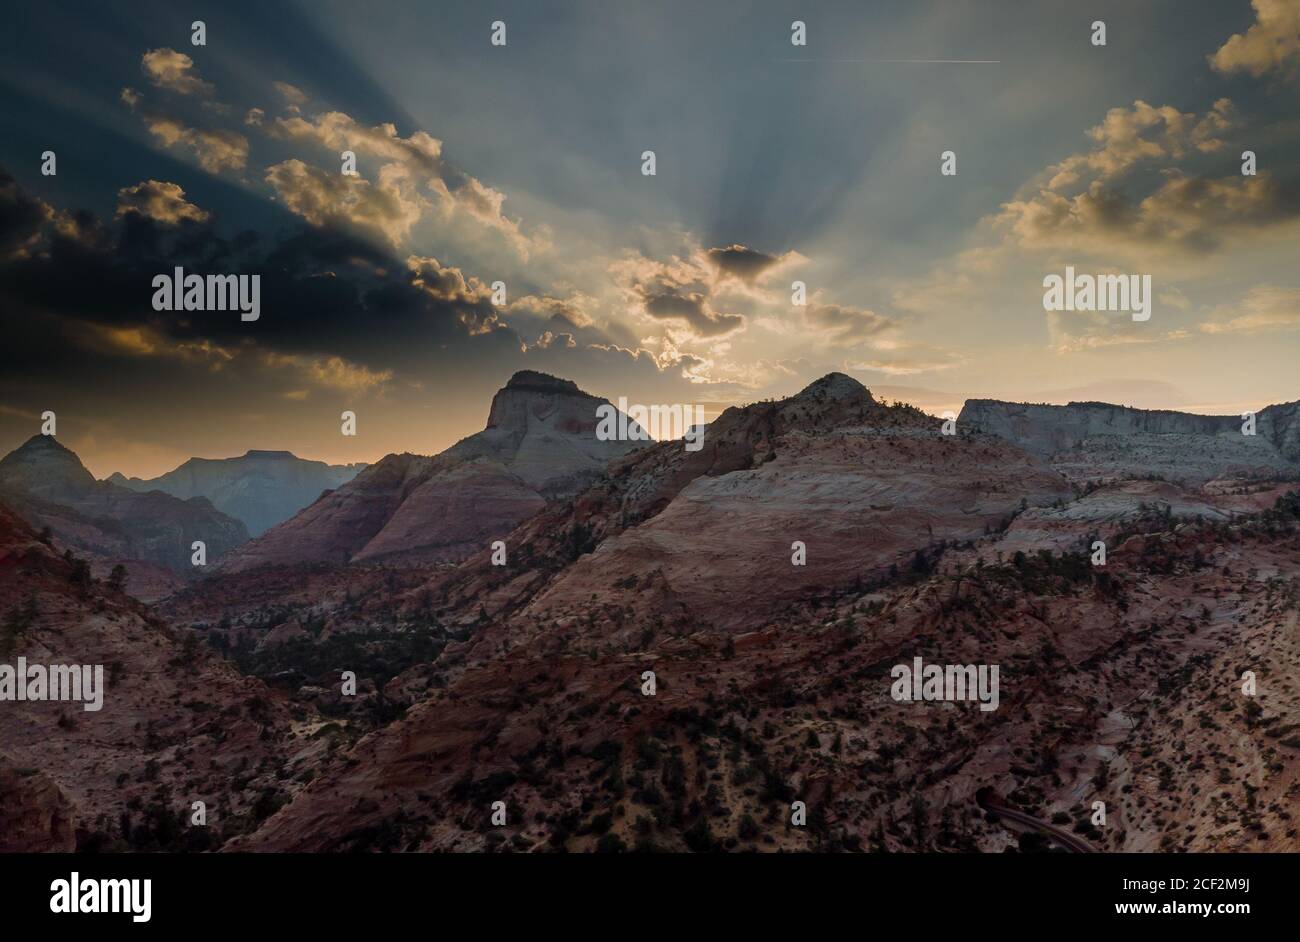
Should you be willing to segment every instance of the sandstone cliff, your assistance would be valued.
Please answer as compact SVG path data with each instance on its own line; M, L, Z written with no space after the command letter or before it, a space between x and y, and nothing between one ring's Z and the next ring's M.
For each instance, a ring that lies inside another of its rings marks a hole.
M233 573L261 565L384 560L409 564L459 560L503 537L517 524L545 506L547 501L576 492L603 472L607 462L637 448L642 443L597 440L597 408L606 401L581 391L573 382L523 370L494 396L486 428L434 457L406 454L388 456L235 553L221 568Z
M1103 403L1073 402L1065 406L1029 404L975 399L967 401L957 421L960 426L980 429L1003 438L1044 459L1073 480L1109 479L1156 476L1197 484L1220 478L1266 479L1300 474L1300 403L1274 404L1257 413L1255 435L1243 435L1241 416L1204 416L1171 411L1141 410Z

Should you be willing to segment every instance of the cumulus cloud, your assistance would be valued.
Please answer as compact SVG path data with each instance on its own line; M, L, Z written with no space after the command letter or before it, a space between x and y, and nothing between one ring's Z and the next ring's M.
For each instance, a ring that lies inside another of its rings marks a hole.
M676 286L660 284L642 286L638 289L641 293L640 299L642 312L656 320L681 322L699 337L714 337L723 335L742 328L745 322L743 315L718 312L712 308L706 295L699 292L685 291Z
M190 56L170 48L159 48L145 53L141 61L142 70L150 82L157 87L169 90L182 95L211 96L216 89L212 84L200 78Z
M97 353L112 356L168 358L207 367L214 372L220 370L235 359L236 353L231 349L205 338L178 340L147 325L116 326L108 324L84 323L75 326L70 332L73 338L84 347Z
M0 260L16 257L26 257L32 248L41 240L43 227L54 218L54 211L48 204L24 190L4 168L0 166Z
M541 333L533 344L525 344L525 352L549 349L554 346L561 346L572 350L578 346L577 341L571 333L555 333L549 330Z
M1293 71L1300 60L1300 0L1252 0L1257 20L1244 34L1235 34L1209 58L1212 67L1221 73L1246 72L1257 78L1271 71Z
M630 311L652 320L672 324L696 338L716 338L742 329L747 322L743 314L719 311L714 304L718 271L705 253L697 249L684 256L673 255L665 262L638 255L629 255L610 264L608 270Z
M578 293L565 298L558 298L547 295L528 295L510 303L507 307L507 313L545 322L549 326L556 329L576 329L590 327L594 321L588 309L594 304L594 299L584 294Z
M428 174L441 174L442 142L422 131L417 131L406 138L400 137L394 124L385 123L371 127L361 125L345 113L334 111L318 115L309 120L299 117L275 119L276 134L282 138L310 142L335 153L348 148L362 155L409 164Z
M1069 196L1042 190L1037 196L1005 203L994 224L1006 227L1014 241L1025 248L1051 250L1071 249L1101 255L1120 247L1200 253L1216 249L1231 235L1241 233L1255 234L1269 226L1296 219L1300 212L1300 197L1266 172L1254 177L1233 176L1214 179L1189 176L1174 168L1162 172L1163 182L1151 193L1135 203L1124 193L1095 180L1084 192Z
M246 165L249 152L248 140L238 133L224 129L193 128L172 117L156 113L143 113L142 118L149 132L166 147L187 149L192 153L202 168L211 173L218 173L225 169L240 170Z
M1167 106L1156 108L1138 100L1132 108L1111 109L1105 120L1087 133L1096 145L1090 151L1073 155L1048 168L1015 199L1006 202L990 220L1014 245L1031 250L1068 250L1106 256L1114 251L1195 255L1216 249L1231 237L1257 234L1274 225L1300 218L1300 195L1265 171L1256 176L1234 175L1215 177L1194 173L1177 164L1197 154L1212 153L1225 147L1224 134L1235 126L1234 110L1228 99L1220 99L1200 117ZM1156 164L1158 175L1154 188L1130 180L1139 164Z
M314 226L334 225L352 228L395 246L407 235L428 204L417 192L406 168L399 164L390 164L380 169L378 181L374 184L362 178L327 172L297 159L289 159L266 168L265 180L273 186L285 207Z
M308 118L297 116L276 119L272 133L283 139L309 142L335 154L349 149L363 159L368 158L384 162L381 172L391 166L402 167L412 180L422 184L435 196L446 215L462 212L478 223L499 233L524 259L549 245L549 233L541 228L531 236L524 234L519 220L510 218L504 214L505 194L446 163L443 157L443 142L423 131L416 131L403 138L391 122L365 127L344 112L331 111Z
M1193 150L1207 153L1219 150L1224 144L1223 134L1233 126L1234 108L1230 100L1224 98L1219 100L1200 118L1167 105L1156 108L1138 99L1131 108L1111 108L1101 123L1085 132L1095 145L1090 151L1070 156L1048 169L1046 190L1061 191L1083 181L1109 181L1122 176L1140 162L1164 159L1180 160Z
M184 221L205 222L210 214L186 200L184 191L178 184L150 179L118 191L118 201L115 216L119 218L130 213L135 213L166 225L178 225Z

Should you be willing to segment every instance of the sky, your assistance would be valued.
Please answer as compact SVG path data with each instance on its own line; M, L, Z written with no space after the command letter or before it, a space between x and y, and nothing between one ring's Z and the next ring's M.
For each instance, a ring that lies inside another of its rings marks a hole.
M520 368L551 373L616 402L723 407L791 394L834 369L856 377L881 398L908 400L938 415L972 397L1054 402L1076 399L1224 414L1300 398L1300 273L1300 0L1173 0L1169 2L814 2L617 3L235 2L183 4L46 3L15 10L0 44L0 304L0 452L40 432L42 412L56 412L58 436L97 474L157 475L188 459L275 448L330 462L373 461L390 452L435 453L484 426L492 394ZM1044 277L1070 266L1082 273L1150 275L1154 298L1147 322L1120 312L1044 311ZM152 279L179 266L189 273L259 275L262 314L248 323L235 311L155 311ZM340 434L343 410L356 413L356 436ZM791 44L793 21L805 23L806 46ZM343 174L342 151L356 153L356 175ZM1256 174L1242 174L1246 150L1256 154ZM945 151L955 154L955 175L941 173ZM494 20L505 23L504 45L493 45Z

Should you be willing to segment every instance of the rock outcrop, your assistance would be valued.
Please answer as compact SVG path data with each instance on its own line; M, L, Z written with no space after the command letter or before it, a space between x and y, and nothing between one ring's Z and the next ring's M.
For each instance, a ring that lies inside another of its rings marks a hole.
M1300 474L1300 402L1269 406L1258 413L1254 435L1242 434L1243 420L1240 416L1206 416L1170 411L1152 411L1094 402L1073 402L1064 406L1031 404L975 399L967 401L958 419L960 426L980 429L1006 439L1049 462L1073 481L1156 476L1196 484L1220 478L1266 479Z
M789 399L727 410L709 426L701 451L691 453L675 443L662 443L612 464L608 479L530 519L506 540L519 564L500 568L483 553L433 583L433 593L454 600L474 599L490 611L507 609L537 621L592 614L594 596L633 632L643 613L682 616L695 625L738 630L768 623L782 608L814 593L838 591L927 565L926 554L941 544L974 540L1007 523L1023 508L1050 504L1074 496L1066 479L1023 450L991 435L942 435L941 422L911 407L886 407L848 375L830 374Z

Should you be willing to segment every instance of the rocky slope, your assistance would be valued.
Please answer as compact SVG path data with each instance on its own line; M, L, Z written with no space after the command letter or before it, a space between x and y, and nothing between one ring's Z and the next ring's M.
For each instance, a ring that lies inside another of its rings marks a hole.
M212 848L264 818L298 787L290 776L315 761L326 745L296 736L294 719L261 682L243 676L192 635L174 631L142 603L94 579L48 546L26 522L0 503L0 663L101 665L105 687L101 710L85 711L80 703L0 700L0 845L12 850L110 849L171 850ZM205 802L208 826L190 827L193 801Z
M97 575L106 575L115 563L124 563L133 576L128 589L147 598L162 593L194 574L190 547L196 539L205 542L209 565L249 538L244 524L218 511L206 498L181 499L158 491L143 493L94 479L75 454L50 437L37 435L0 460L0 496L36 528L49 527L58 544L90 559Z
M493 566L487 554L480 554L430 588L453 603L474 599L489 611L508 610L539 620L578 616L621 619L634 634L643 615L735 629L755 626L809 593L864 584L925 564L925 555L941 544L972 540L1004 525L1024 507L1048 504L1074 496L1066 480L1030 455L991 435L942 435L940 422L910 407L890 408L875 401L864 387L844 374L831 374L790 399L728 410L709 426L702 450L691 454L667 442L612 464L608 478L524 524L507 542L516 559L505 567ZM803 544L807 564L795 564L795 542Z
M729 410L710 426L698 453L664 442L622 456L570 497L560 493L508 532L506 566L481 549L458 565L386 567L389 552L360 563L262 567L203 581L168 603L180 623L206 624L273 684L247 696L221 672L189 680L180 672L213 666L147 608L80 577L23 525L0 518L0 605L8 638L50 658L84 651L125 662L129 715L71 749L59 713L0 711L0 811L24 847L66 848L73 818L77 845L150 848L196 839L162 812L227 786L216 845L230 851L576 851L663 850L988 851L1045 849L1043 832L986 812L978 797L989 794L1104 851L1300 850L1293 808L1300 791L1300 498L1293 483L1129 480L1073 486L1040 458L986 431L943 436L939 421L907 406L884 406L853 380L834 373L790 399ZM929 664L999 665L999 706L894 700L891 669L918 656ZM403 507L415 462L390 462L366 498L376 507ZM339 704L333 678L355 664L365 706ZM126 791L130 824L115 830L105 777ZM1085 549L1099 531L1110 546L1105 566L1093 566ZM233 601L254 606L245 619L225 617ZM793 541L805 543L806 565L791 563ZM807 823L791 822L793 802L806 803ZM506 825L491 822L496 801L505 802ZM1097 801L1108 809L1104 826L1091 821Z
M1188 494L1175 484L1093 489L1079 499L1061 477L1021 449L981 432L942 437L938 421L906 407L886 408L846 376L831 375L792 399L730 410L711 425L701 453L658 445L614 463L606 478L522 523L509 537L510 563L494 567L484 552L408 594L403 607L462 624L470 635L386 685L389 696L412 703L406 715L368 737L256 831L232 841L231 850L976 850L1033 849L1043 837L986 814L975 797L985 789L1104 850L1296 850L1300 836L1288 810L1300 788L1299 634L1300 499L1283 488L1224 495L1233 511L1183 523L1169 508ZM1000 707L984 713L971 703L901 703L891 698L891 666L918 657L929 663L1000 665ZM1074 548L1102 519L1110 525L1111 555L1103 568ZM1033 548L1033 533L1047 518L1066 549ZM1248 668L1265 681L1256 697L1242 694L1239 675ZM807 542L807 567L791 566L790 540ZM794 800L808 805L805 826L789 820ZM1092 824L1093 801L1106 802L1108 823ZM490 820L495 801L506 803L506 825ZM657 676L654 696L642 690L647 669Z
M1170 411L1141 410L1102 403L1075 402L1064 406L1026 404L976 399L967 401L958 419L959 426L979 429L1007 439L1048 462L1074 481L1156 476L1197 485L1219 478L1262 479L1300 475L1300 402L1268 406L1256 415L1256 435L1244 435L1240 416L1203 416Z
M572 382L524 370L494 396L486 428L434 457L405 454L388 456L232 555L222 566L223 572L238 572L262 565L386 560L409 565L461 559L509 533L514 526L546 505L547 501L573 493L602 473L607 462L637 448L638 442L598 441L596 408L606 401L580 391Z
M1035 555L986 566L976 547L942 554L932 572L861 590L821 593L739 634L689 622L628 640L604 617L564 619L511 645L500 634L491 654L458 667L451 649L411 686L419 698L404 718L360 741L337 771L316 780L257 830L227 845L231 850L780 850L997 851L1035 848L1036 836L983 813L976 796L985 788L1105 851L1295 851L1300 839L1292 813L1300 785L1300 697L1293 680L1300 663L1296 608L1300 595L1300 501L1293 496L1245 522L1175 525L1154 518L1123 536L1105 571L1076 555ZM891 667L916 657L938 664L999 664L1000 708L982 713L973 703L901 703L890 697ZM1245 669L1260 679L1254 696L1240 689ZM795 800L807 804L807 824L790 822ZM492 804L505 802L506 825L492 824ZM654 696L642 692L647 669L658 677ZM1108 809L1104 826L1091 821L1097 800Z
M192 458L173 470L152 479L128 478L116 472L105 480L141 493L157 490L185 500L195 497L205 497L220 511L243 522L251 535L255 536L290 517L313 502L324 492L346 483L364 468L364 464L334 465L299 458L287 451L250 450L241 457L222 459Z

